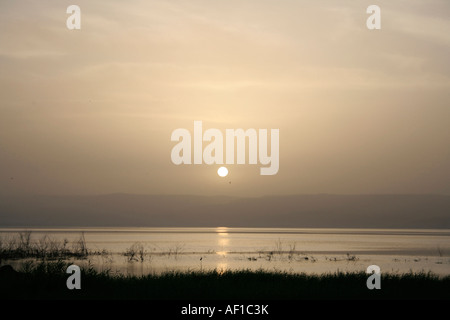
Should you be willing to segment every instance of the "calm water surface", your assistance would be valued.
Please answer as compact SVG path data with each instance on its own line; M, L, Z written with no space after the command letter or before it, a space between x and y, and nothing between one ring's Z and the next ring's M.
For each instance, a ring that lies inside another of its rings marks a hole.
M259 269L295 272L318 273L342 271L363 271L371 264L379 265L384 272L431 271L441 275L450 275L450 230L400 229L312 229L234 228L214 228L37 228L26 229L32 232L32 241L37 241L46 235L51 238L62 242L66 238L70 243L78 240L83 232L89 251L104 251L103 255L90 255L88 260L76 261L81 265L91 263L99 270L109 269L113 272L137 275L170 271L248 269L255 270ZM123 254L135 244L141 245L145 251L142 262L140 258L131 260ZM0 228L0 236L3 240L16 236L24 228ZM22 261L14 260L7 262L18 266Z

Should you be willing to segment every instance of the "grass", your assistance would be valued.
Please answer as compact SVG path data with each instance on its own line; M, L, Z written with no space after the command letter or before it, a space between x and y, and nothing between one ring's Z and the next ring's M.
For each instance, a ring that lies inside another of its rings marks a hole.
M9 236L0 236L0 265L3 260L13 260L28 259L32 258L40 260L57 260L74 258L81 259L86 259L90 256L95 255L107 256L111 253L104 249L94 251L87 248L84 232L81 232L79 239L69 243L68 239L61 240L56 240L46 234L39 239L31 239L32 231L25 231ZM152 255L165 255L176 258L183 253L184 245L178 243L165 251L155 252L146 250L143 244L137 242L133 244L122 253L127 258L129 262L138 261L143 263L146 259L151 261Z
M366 288L367 273L339 273L316 275L246 270L221 272L216 270L200 272L170 272L160 275L134 276L114 275L107 271L99 272L89 265L82 268L81 283L81 290L67 290L66 281L69 276L65 271L70 263L62 261L25 263L18 272L0 273L0 299L145 299L160 300L187 299L191 300L200 299L212 300L223 299L267 299L271 300L298 299L450 299L450 276L441 278L431 273L382 274L381 283L381 290L370 290Z
M146 253L143 245L137 242L135 243L125 251L124 255L127 256L129 262L134 261L139 261L144 262L145 257L145 253Z
M19 259L26 258L49 259L72 258L85 258L90 254L96 254L87 249L84 233L81 234L79 239L71 243L66 238L62 242L45 235L40 239L32 241L31 237L31 231L27 231L23 232L19 232L17 235L10 237L0 237L0 261L3 259Z

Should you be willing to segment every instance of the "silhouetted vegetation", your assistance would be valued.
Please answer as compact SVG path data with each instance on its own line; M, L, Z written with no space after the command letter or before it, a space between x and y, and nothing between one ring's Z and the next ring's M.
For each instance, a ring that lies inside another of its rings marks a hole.
M140 243L137 242L135 243L125 251L124 255L128 257L128 260L129 262L134 261L138 261L143 262L145 257L145 251L144 246Z
M25 231L8 237L0 237L0 261L3 259L17 259L28 258L49 259L72 258L85 258L90 254L97 254L94 252L90 252L87 248L83 232L81 234L79 239L70 243L66 238L62 241L56 240L45 234L42 238L33 241L31 238L31 231Z
M171 299L305 299L450 299L450 276L441 278L431 273L383 274L381 282L381 290L370 290L366 288L367 273L338 273L317 275L245 270L237 271L174 272L170 272L159 275L133 276L115 275L107 271L99 272L89 265L82 268L81 283L81 290L69 290L66 286L67 277L66 268L70 264L61 260L57 261L26 263L17 272L9 270L6 276L0 273L0 298L5 299L152 299Z

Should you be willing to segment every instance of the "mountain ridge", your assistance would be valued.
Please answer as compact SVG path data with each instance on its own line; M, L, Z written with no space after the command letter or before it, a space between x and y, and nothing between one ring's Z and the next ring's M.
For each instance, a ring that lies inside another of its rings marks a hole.
M271 195L258 197L213 196L195 195L154 195L114 193L116 194L65 196L0 196L0 227L23 226L35 227L44 226L119 227L214 227L218 226L237 227L274 227L355 228L450 228L450 195L428 194L421 195L413 194L346 195L328 194Z

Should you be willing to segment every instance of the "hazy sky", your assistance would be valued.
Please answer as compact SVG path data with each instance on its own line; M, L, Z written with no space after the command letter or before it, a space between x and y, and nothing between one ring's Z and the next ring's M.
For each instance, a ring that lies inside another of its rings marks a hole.
M0 194L93 194L119 192L131 193L257 195L307 193L450 193L450 4L449 0L357 1L336 0L316 1L287 0L91 1L10 1L0 0ZM260 165L229 165L230 175L224 179L216 175L217 165L174 165L170 159L172 131L177 128L193 129L193 120L202 120L204 128L280 129L280 169L276 176L259 176ZM371 31L366 28L366 7L378 3L382 14L382 30ZM81 30L68 30L66 9L71 3L81 6Z

